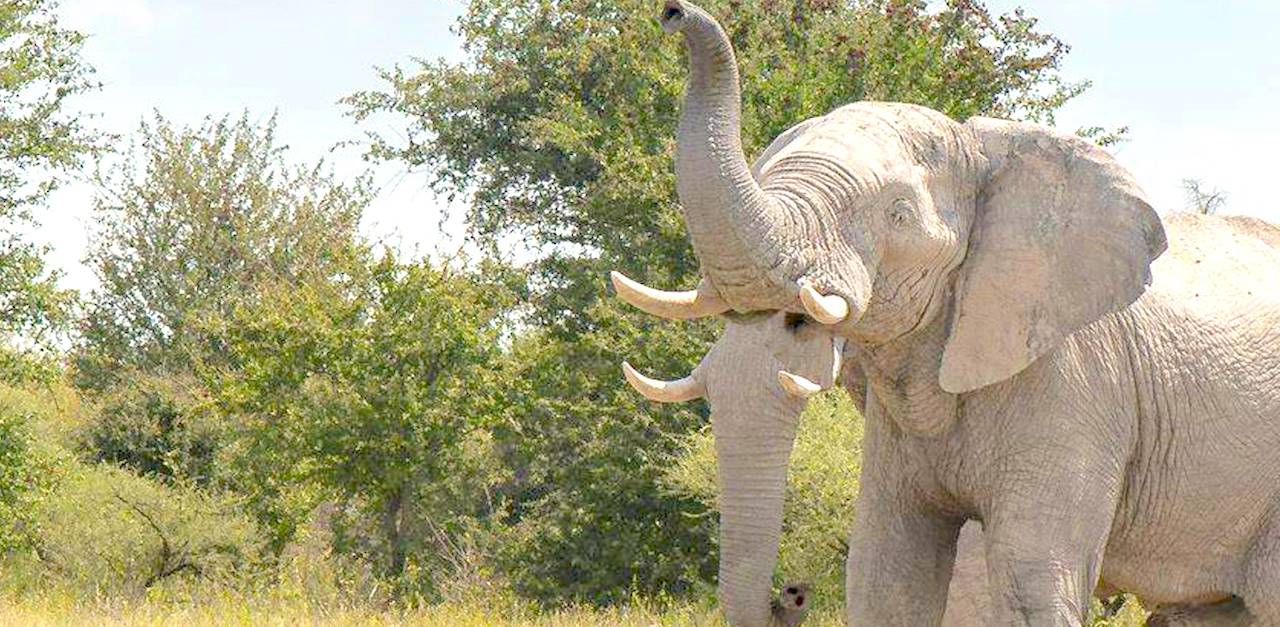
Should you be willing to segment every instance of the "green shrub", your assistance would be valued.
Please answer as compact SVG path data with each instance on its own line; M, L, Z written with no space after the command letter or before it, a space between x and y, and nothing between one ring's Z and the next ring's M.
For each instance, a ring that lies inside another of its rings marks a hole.
M32 470L29 455L29 443L20 421L13 416L0 415L0 552L6 552L24 545L22 529L26 518L24 503L27 494L37 476Z
M36 555L51 575L76 589L97 594L133 594L173 580L198 578L232 580L252 573L260 557L260 542L255 525L233 500L184 485L167 485L113 466L76 464L55 492L34 511L32 535Z
M100 401L98 410L79 436L81 449L90 462L104 462L129 468L141 475L172 479L193 480L207 485L213 476L222 430L208 403L198 382L191 377L161 377L136 373L104 394Z
M31 548L31 529L35 512L41 502L48 498L71 458L57 443L50 426L57 421L60 413L50 392L36 389L0 388L0 554Z

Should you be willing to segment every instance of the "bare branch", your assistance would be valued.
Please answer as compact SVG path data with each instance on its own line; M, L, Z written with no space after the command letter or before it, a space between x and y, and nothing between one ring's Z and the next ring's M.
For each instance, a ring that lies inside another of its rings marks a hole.
M1228 195L1224 190L1215 187L1211 189L1202 181L1198 179L1184 178L1181 182L1187 205L1187 210L1204 215L1214 214L1226 204Z

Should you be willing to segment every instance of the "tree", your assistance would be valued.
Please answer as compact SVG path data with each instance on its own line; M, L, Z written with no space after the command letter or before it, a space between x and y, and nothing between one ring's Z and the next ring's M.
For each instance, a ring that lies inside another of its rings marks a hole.
M373 195L365 178L346 184L335 181L321 162L308 166L290 166L274 137L275 117L257 125L247 117L210 119L195 127L177 127L158 114L139 131L118 165L96 176L99 189L86 261L95 271L101 283L88 297L74 354L76 386L95 397L96 414L79 433L83 453L88 459L124 465L140 474L212 487L230 481L223 448L229 444L227 424L211 407L213 394L199 375L228 365L227 339L212 333L208 321L221 318L261 297L265 288L323 282L347 272L368 247L357 235L358 220Z
M94 270L101 284L89 297L87 311L80 321L81 340L77 354L78 382L84 389L101 391L118 382L122 373L134 371L157 374L191 373L200 361L226 359L220 343L201 335L193 323L203 316L229 314L241 300L253 298L259 283L280 281L303 283L343 272L348 259L361 244L357 236L358 222L373 193L366 178L347 184L336 182L320 162L310 166L288 166L274 136L275 116L260 125L250 121L246 112L238 120L206 118L199 127L175 127L157 113L150 123L143 122L123 162L97 177L99 189L86 261Z
M675 438L703 422L701 407L651 407L623 389L617 365L622 358L642 360L651 371L680 376L691 370L715 337L715 322L665 324L610 302L603 278L616 268L651 285L692 288L699 275L675 196L672 170L674 135L686 71L680 38L663 36L652 0L471 0L456 27L469 57L465 62L427 61L383 70L384 90L355 93L344 100L358 122L387 112L404 120L395 133L368 133L368 157L422 170L434 191L468 203L466 222L473 241L507 255L519 241L530 277L523 333L514 343L506 412L494 435L515 477L503 493L513 499L511 525L536 530L538 541L519 550L524 591L545 600L611 602L626 598L634 581L645 591L685 591L708 572L709 526L672 523L698 513L698 504L660 491L655 464L676 451ZM979 114L1052 122L1054 110L1086 89L1089 83L1065 81L1057 70L1068 47L1054 36L1036 31L1036 20L1019 10L996 18L975 0L952 0L934 12L920 0L757 0L712 0L705 3L731 34L744 79L743 139L749 153L759 151L777 134L799 121L860 98L922 103L960 119Z
M1209 215L1217 212L1227 202L1228 196L1226 191L1215 187L1211 188L1200 179L1185 178L1181 180L1187 210L1204 215Z
M80 57L84 34L62 28L54 14L55 0L22 0L6 2L0 8L0 229L0 332L6 339L0 364L0 374L10 379L21 379L41 371L40 361L31 362L29 348L44 348L65 323L72 294L57 287L58 273L47 268L43 259L48 249L25 240L20 232L35 223L35 213L55 188L82 165L83 159L103 148L103 137L82 125L81 119L67 112L68 100L96 89L92 68Z
M509 303L505 273L488 268L481 272L424 261L401 262L390 252L329 281L296 285L284 283L218 322L230 356L229 367L209 381L226 413L235 418L236 466L244 469L245 479L237 487L249 494L281 489L317 488L315 493L360 511L364 524L353 531L366 542L384 576L400 577L410 559L418 558L425 525L459 504L446 502L443 512L426 507L454 471L464 465L465 442L485 421L483 382L497 354L501 317Z

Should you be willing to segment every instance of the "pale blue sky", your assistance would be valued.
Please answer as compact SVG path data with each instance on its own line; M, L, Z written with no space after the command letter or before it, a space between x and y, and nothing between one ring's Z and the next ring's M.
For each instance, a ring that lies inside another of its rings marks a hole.
M408 62L411 56L461 58L458 40L447 29L463 7L457 1L336 0L65 0L61 12L67 25L92 34L84 52L106 85L102 92L75 104L83 111L99 113L101 128L127 134L154 108L176 122L196 124L205 114L248 112L259 119L279 110L279 136L294 162L310 162L327 154L340 176L351 176L364 168L355 150L327 152L337 142L358 138L360 131L335 102L352 91L382 86L373 67ZM1181 177L1197 177L1230 193L1225 212L1254 214L1280 222L1280 205L1270 195L1280 123L1274 111L1280 98L1280 54L1275 53L1280 2L1130 0L1024 1L990 0L992 10L1004 11L1020 5L1042 19L1041 26L1073 45L1064 68L1067 79L1091 78L1095 86L1059 114L1059 126L1072 130L1084 125L1130 125L1130 141L1113 151L1131 169L1161 211L1182 207ZM422 188L422 177L401 177L395 168L384 167L375 174L385 191L369 213L367 228L377 234L399 233L404 244L433 248L440 238L438 201ZM80 265L91 190L75 185L56 195L36 237L55 245L53 262L67 271L66 286L85 289L95 284L91 273ZM383 130L395 130L394 121L381 121Z

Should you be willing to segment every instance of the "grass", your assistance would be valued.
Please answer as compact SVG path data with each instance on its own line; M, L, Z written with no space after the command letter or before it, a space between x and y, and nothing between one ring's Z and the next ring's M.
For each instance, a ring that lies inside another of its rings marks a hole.
M0 599L0 626L47 627L97 626L108 627L286 627L303 626L328 627L397 627L402 626L507 627L724 627L723 623L712 606L692 604L661 609L641 604L612 609L573 608L552 612L536 612L527 609L494 607L475 603L434 605L419 609L400 611L353 607L319 608L282 599L245 598L229 595L222 598L187 604L173 604L146 599L130 602L83 603L51 598L31 599L15 602ZM815 612L804 624L813 627L833 627L844 624L837 612Z
M356 605L332 606L317 605L293 595L268 593L248 596L227 593L195 601L176 602L164 599L144 598L131 601L109 600L90 602L46 594L15 601L0 598L0 627L298 627L411 627L725 627L711 602L677 604L663 608L641 601L614 609L573 608L545 613L505 602L479 602L447 603L409 610L384 610ZM1093 627L1139 627L1146 616L1135 603L1130 603L1114 619L1094 621ZM845 624L838 608L815 611L804 623L806 627L834 627Z

